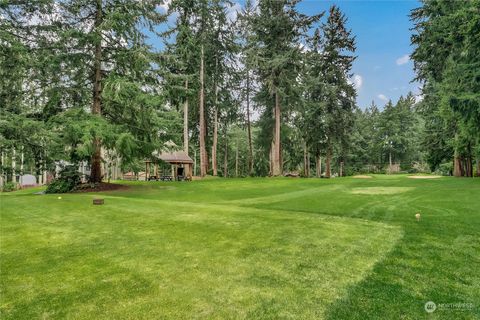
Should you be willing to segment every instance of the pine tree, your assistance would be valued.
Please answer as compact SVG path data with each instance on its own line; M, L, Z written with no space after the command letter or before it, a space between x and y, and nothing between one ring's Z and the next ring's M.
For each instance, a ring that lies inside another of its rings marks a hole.
M43 2L21 3L7 2L0 4L0 70L0 143L3 156L2 163L8 154L13 154L16 149L23 155L33 161L37 176L41 177L47 166L51 161L52 143L53 136L44 123L49 117L59 111L59 98L68 94L62 94L48 78L48 74L52 71L57 71L58 67L51 67L50 49L45 32L41 32L45 22L39 19L39 12L52 12L54 3L50 1ZM42 184L41 178L37 182ZM6 168L4 163L2 170Z
M302 119L299 129L303 132L306 145L314 153L316 166L316 176L321 177L321 157L326 145L325 110L326 112L325 95L327 86L325 82L325 66L323 56L323 42L321 30L317 28L310 39L308 44L309 48L304 52L305 70L303 74L302 79L304 86L304 90L303 101L300 115Z
M269 94L265 97L270 100L273 105L273 109L271 113L273 117L273 126L271 134L271 174L277 176L282 174L283 168L281 141L281 125L285 111L289 112L288 105L292 99L298 73L301 67L300 57L301 53L300 46L300 41L305 38L307 32L313 23L319 19L318 15L309 17L298 12L295 5L299 2L295 0L267 0L259 3L258 12L252 19L255 47L255 65L264 91Z
M169 4L168 11L168 15L176 15L175 24L161 35L165 38L165 49L163 53L164 61L162 65L165 69L163 73L164 81L163 83L165 92L171 104L178 108L183 107L183 148L185 153L189 155L189 140L190 132L189 128L190 116L189 110L190 106L195 104L196 100L194 93L198 88L198 58L198 41L195 36L194 26L191 21L195 16L195 2L191 0L174 0Z
M330 178L331 172L331 165L334 143L341 147L346 145L353 119L353 112L355 108L355 101L356 93L353 84L348 81L355 56L353 56L355 49L355 38L351 35L351 31L346 28L346 16L341 13L338 7L332 6L329 11L329 15L327 21L322 27L324 37L323 66L324 66L323 73L325 88L324 94L325 108L326 158L326 171L325 176Z
M251 122L251 99L253 91L254 75L252 67L254 56L254 44L252 30L252 20L255 14L256 9L251 0L247 0L244 8L240 16L239 21L240 22L238 26L242 35L241 61L245 67L244 68L244 76L245 80L244 85L244 90L242 91L246 106L246 121L248 144L248 161L249 175L253 175L254 162L253 155L252 125Z
M217 164L219 125L221 115L227 107L224 102L231 101L230 97L230 92L234 89L235 81L233 63L238 48L235 42L234 33L234 21L230 21L227 16L226 3L222 1L214 1L211 6L210 11L211 29L209 33L209 55L211 58L211 72L210 91L213 96L211 100L213 119L213 132L211 152L212 172L214 176L218 176L218 162ZM237 103L231 106L236 107Z

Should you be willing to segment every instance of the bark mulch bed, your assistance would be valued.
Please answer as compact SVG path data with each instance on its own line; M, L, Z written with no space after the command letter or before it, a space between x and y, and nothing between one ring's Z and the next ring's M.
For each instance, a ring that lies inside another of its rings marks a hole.
M82 184L76 187L76 189L72 192L76 193L80 193L97 192L111 191L126 190L130 188L129 186L118 184L108 183L102 182L100 183L88 183Z

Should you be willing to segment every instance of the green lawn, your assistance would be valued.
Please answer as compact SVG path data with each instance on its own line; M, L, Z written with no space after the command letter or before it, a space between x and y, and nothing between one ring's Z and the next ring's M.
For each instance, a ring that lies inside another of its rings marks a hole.
M371 179L340 178L334 179L215 179L185 183L167 182L131 183L130 190L104 193L105 206L92 206L92 194L43 195L33 195L32 189L1 195L0 319L363 319L480 319L480 179L410 179L405 176L375 176ZM424 303L431 300L440 308L430 314L425 312ZM467 303L457 310L446 303ZM414 217L418 211L422 216L420 223Z

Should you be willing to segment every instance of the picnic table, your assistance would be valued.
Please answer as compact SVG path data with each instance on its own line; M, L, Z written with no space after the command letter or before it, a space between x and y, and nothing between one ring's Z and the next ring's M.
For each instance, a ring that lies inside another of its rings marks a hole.
M173 181L173 177L170 175L164 175L160 177L160 180L163 181Z

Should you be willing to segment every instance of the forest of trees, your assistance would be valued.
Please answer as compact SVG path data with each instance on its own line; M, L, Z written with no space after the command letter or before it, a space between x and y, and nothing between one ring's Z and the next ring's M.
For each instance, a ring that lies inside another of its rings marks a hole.
M37 176L53 168L60 159L76 164L87 160L91 168L90 182L102 181L102 149L120 160L124 171L140 170L138 164L149 158L168 141L172 141L198 162L195 175L234 176L277 176L294 171L306 176L348 175L358 172L386 172L398 163L401 171L437 171L458 176L472 176L480 171L480 37L479 1L427 2L412 12L411 18L415 25L412 41L415 50L412 55L423 98L420 102L410 93L396 101L390 101L384 106L356 106L356 89L351 79L356 47L354 32L349 29L347 19L336 5L311 17L297 10L298 0L263 0L258 3L247 0L240 13L234 12L231 2L222 0L172 0L166 8L160 0L44 0L40 1L1 2L0 7L0 137L2 175L11 180L14 173L32 168Z
M423 140L423 146L426 151L426 160L433 169L445 162L453 161L453 175L458 176L473 176L473 162L476 158L476 173L480 175L480 36L480 0L472 1L425 1L422 6L411 13L411 18L415 25L412 43L415 49L412 56L417 74L417 79L423 82L423 101L418 108L425 121L425 126Z

